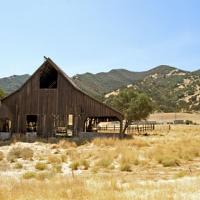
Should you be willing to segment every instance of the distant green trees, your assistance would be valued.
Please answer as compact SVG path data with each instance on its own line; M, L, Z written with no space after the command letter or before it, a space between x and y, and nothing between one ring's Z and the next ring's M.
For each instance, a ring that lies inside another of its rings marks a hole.
M112 97L108 98L107 103L114 108L118 110L122 113L124 114L125 120L125 124L122 133L125 133L126 130L130 124L134 121L139 121L147 118L149 115L153 110L153 105L151 100L146 94L135 91L133 88L125 88L127 89L120 90L119 94L115 96L110 96Z
M4 91L0 88L0 98L1 100L4 96L5 98L5 94Z

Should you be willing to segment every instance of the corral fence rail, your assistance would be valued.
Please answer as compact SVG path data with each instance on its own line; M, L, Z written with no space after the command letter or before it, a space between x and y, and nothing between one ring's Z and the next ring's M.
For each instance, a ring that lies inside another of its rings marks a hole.
M141 133L139 132L144 132L151 131L155 130L155 124L138 124L140 125L133 124L135 125L131 125L127 128L126 132L127 134L131 134L136 132ZM107 125L105 126L97 127L97 132L100 132L105 133L103 132L110 133L116 133L114 132L118 133L120 131L120 127L117 125L112 125L114 126L109 125L108 127Z

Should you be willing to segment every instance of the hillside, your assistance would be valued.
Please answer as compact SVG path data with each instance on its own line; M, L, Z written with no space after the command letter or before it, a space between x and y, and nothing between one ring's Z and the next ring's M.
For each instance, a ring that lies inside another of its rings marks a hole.
M1 87L6 94L9 94L18 89L29 77L29 75L27 74L23 75L14 75L9 77L1 78L0 79L0 89Z
M151 97L154 103L156 110L166 112L190 111L200 111L200 75L199 70L194 72L189 72L181 70L167 66L159 66L147 72L145 78L141 80L136 81L132 83L132 87L140 91L144 92ZM113 94L116 95L118 90L107 94L104 97L108 97Z
M133 87L148 94L154 101L157 109L158 110L166 112L187 111L193 111L200 110L200 74L194 73L185 72L177 69L173 69L167 73L154 73L144 78L143 80L135 82L133 85Z
M92 95L96 97L102 96L102 95L114 90L122 87L132 83L133 82L138 80L142 80L145 76L147 72L133 72L123 69L115 69L105 73L105 72L94 74L89 73L81 74L76 75L72 78L74 81L83 91L88 92Z
M90 95L99 99L103 101L112 94L117 94L118 89L131 86L137 89L146 93L152 98L155 104L157 110L166 112L183 111L187 111L200 110L200 106L199 102L200 98L200 70L192 72L185 71L169 66L165 65L161 65L150 70L142 72L135 72L129 71L125 69L114 69L108 72L104 72L95 74L89 73L82 74L78 74L72 77L73 81L84 91ZM9 77L0 79L0 87L8 94L19 88L29 77L28 75L15 76L17 75Z

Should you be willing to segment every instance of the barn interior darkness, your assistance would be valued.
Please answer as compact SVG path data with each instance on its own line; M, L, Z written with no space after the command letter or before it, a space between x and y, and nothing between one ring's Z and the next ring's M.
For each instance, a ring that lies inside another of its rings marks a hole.
M37 121L37 115L27 115L26 120L26 124L27 128L26 126L27 132L37 132L37 123L38 119Z
M49 65L46 65L43 69L40 74L40 88L43 89L52 89L57 88L57 85L58 73L56 69Z

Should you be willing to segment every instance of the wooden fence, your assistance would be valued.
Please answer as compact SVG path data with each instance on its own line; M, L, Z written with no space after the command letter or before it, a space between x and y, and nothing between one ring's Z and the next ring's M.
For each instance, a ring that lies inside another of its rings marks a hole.
M149 131L153 131L155 128L155 124L141 124L143 125L139 124L141 125L132 125L127 128L126 133L128 134L137 133L135 132L139 133ZM120 131L120 127L117 125L110 126L110 125L108 126L102 126L97 128L97 132L108 133L119 133Z

